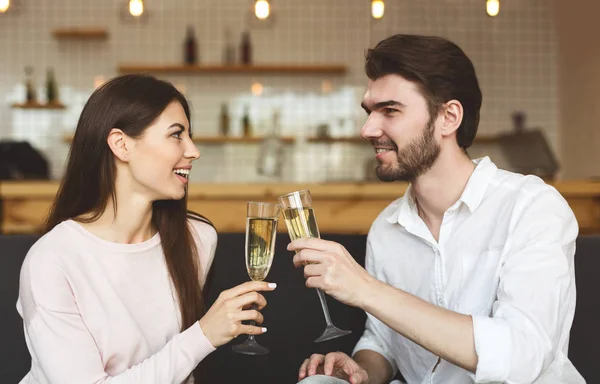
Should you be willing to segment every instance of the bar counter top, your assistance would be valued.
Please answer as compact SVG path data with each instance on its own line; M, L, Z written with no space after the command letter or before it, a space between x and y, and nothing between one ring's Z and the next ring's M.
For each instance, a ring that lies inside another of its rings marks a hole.
M245 232L245 201L269 201L276 202L278 196L298 189L310 189L313 199L313 204L321 232L326 233L366 234L373 220L388 204L402 195L409 184L398 182L391 183L372 182L368 183L340 183L306 184L279 183L275 184L212 184L190 183L188 193L188 208L209 218L220 232ZM2 233L34 233L39 232L59 185L58 181L11 181L0 183L0 212ZM565 180L551 182L566 199L575 213L582 233L589 234L600 234L600 181ZM285 225L279 225L279 231L285 231Z

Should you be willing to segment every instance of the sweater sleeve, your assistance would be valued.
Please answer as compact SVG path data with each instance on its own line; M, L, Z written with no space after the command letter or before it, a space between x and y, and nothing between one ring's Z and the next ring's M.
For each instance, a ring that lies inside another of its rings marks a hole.
M57 262L51 251L36 249L31 250L22 268L18 307L24 321L25 335L31 356L48 383L130 383L182 383L200 361L215 349L204 334L198 322L184 331L174 336L158 352L139 363L114 376L110 376L105 372L104 363L95 341L82 319L67 276Z
M192 234L198 251L199 257L200 279L203 287L214 258L216 252L217 242L217 232L211 225L199 220L190 219L188 222L192 229Z

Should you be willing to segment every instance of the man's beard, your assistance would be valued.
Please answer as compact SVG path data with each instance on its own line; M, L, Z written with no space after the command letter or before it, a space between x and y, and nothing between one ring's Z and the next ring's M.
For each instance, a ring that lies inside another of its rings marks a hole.
M405 148L399 150L396 144L390 141L385 143L378 142L372 140L373 146L383 146L394 147L397 153L397 163L384 167L380 163L376 168L376 173L379 179L386 182L397 181L413 181L419 176L425 173L432 167L439 155L440 151L440 147L434 138L434 125L435 121L430 120L424 130L422 135L408 144Z

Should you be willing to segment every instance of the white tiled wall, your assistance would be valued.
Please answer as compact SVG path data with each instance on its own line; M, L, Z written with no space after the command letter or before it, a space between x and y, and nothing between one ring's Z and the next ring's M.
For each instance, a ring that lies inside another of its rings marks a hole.
M510 114L518 110L527 113L527 126L543 128L554 149L558 143L556 51L551 2L544 0L502 0L499 17L491 18L485 14L485 2L472 0L386 0L386 16L377 22L370 17L370 1L363 0L271 0L273 21L269 27L251 26L254 61L258 63L340 63L349 66L347 75L171 75L163 77L183 88L193 107L193 126L197 134L217 134L220 103L229 102L234 133L238 129L242 105L250 103L255 126L263 130L275 106L282 108L282 133L298 136L313 134L317 124L324 122L337 126L340 118L346 119L336 133L358 132L363 117L359 105L366 82L363 67L365 49L393 33L435 34L450 38L459 44L474 61L484 95L480 132L484 134L511 130ZM51 162L53 176L59 178L69 146L62 142L62 136L72 131L82 107L92 91L95 77L109 78L118 74L116 68L121 63L168 64L181 62L186 25L196 27L201 63L221 62L225 28L230 28L237 43L251 16L253 0L145 0L148 18L142 23L133 23L120 16L127 0L21 0L19 13L0 15L0 107L0 138L27 139L44 152ZM347 144L311 144L301 142L286 149L284 181L356 180L364 177L364 163L373 156L366 146ZM257 145L200 146L202 157L192 173L192 180L218 182L263 181L256 172ZM13 110L8 105L22 100L25 65L33 65L41 96L46 68L53 67L60 86L61 99L68 107L65 111ZM52 37L51 29L71 26L98 26L108 28L109 38L103 41L59 41ZM501 166L505 163L501 153L488 146L478 146L469 151L473 157L488 154ZM250 86L255 80L265 85L265 93L259 99L250 95ZM320 88L324 80L332 81L333 93L324 96Z

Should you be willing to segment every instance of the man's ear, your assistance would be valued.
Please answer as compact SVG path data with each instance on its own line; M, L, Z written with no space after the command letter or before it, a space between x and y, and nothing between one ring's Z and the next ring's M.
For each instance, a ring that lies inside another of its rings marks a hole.
M455 100L451 100L443 105L441 115L443 124L442 125L442 135L447 136L451 134L457 130L462 123L463 115L464 111L462 105L459 101Z
M121 130L117 128L112 128L108 135L107 142L111 150L116 157L120 160L124 162L129 162L129 152L128 141L129 137Z

